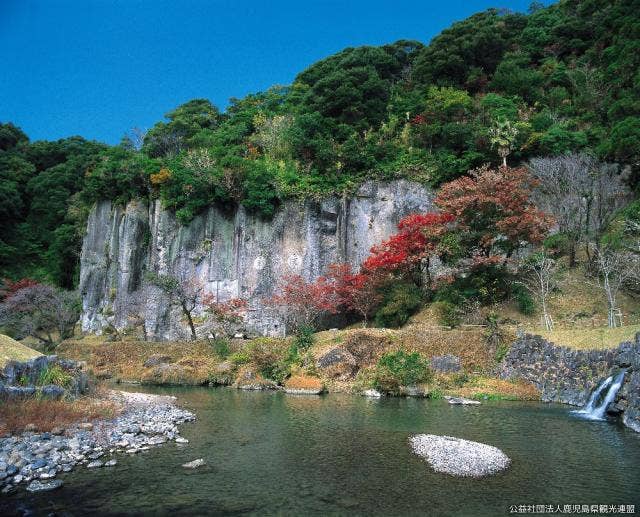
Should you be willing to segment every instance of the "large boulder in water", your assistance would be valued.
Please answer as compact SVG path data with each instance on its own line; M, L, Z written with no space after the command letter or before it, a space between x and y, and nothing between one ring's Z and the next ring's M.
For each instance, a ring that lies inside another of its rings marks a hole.
M510 459L499 449L492 446L449 436L419 434L410 438L410 444L414 452L425 459L435 471L457 476L472 477L480 477L497 473L509 467Z

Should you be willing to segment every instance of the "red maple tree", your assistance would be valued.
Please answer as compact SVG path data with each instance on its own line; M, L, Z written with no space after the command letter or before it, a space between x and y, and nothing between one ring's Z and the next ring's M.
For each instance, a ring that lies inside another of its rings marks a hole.
M541 242L554 222L550 216L537 208L531 200L531 191L536 186L536 182L523 167L517 168L502 167L498 169L491 169L486 166L470 172L468 176L462 177L443 185L436 198L436 204L442 211L455 219L456 227L466 248L468 256L473 257L475 264L488 263L497 263L509 257L518 249L528 244Z
M340 301L334 286L323 276L312 282L307 282L301 275L286 275L280 281L277 294L271 297L268 303L274 306L282 315L288 327L297 332L304 328L314 329L321 317L327 314L337 314Z
M216 296L209 293L203 296L202 303L204 305L206 312L210 314L211 318L209 322L215 337L225 337L230 335L233 328L240 324L242 321L248 305L247 300L240 298L235 298L224 301L218 301Z
M382 299L379 289L384 280L382 275L376 272L356 273L352 271L351 265L347 264L333 264L329 266L325 281L333 288L335 295L335 299L342 308L348 311L355 312L363 318L363 326L367 326L368 320L374 310L380 303Z
M443 213L426 213L424 214L412 214L402 219L398 225L398 232L378 246L372 247L370 255L363 264L363 272L374 272L382 270L389 272L413 273L418 266L426 259L437 252L441 236L449 229L449 225L455 220L451 214Z
M29 278L24 278L14 281L8 279L4 279L1 287L0 288L0 301L8 298L13 295L18 291L25 288L39 285L39 282L33 279Z

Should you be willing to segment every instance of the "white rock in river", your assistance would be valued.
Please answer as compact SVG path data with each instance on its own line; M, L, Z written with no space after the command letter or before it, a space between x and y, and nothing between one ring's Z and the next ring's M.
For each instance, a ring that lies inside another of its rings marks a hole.
M421 434L410 437L410 443L414 452L425 459L435 471L457 476L478 477L494 474L507 468L511 460L499 449L489 445L448 436L442 436Z
M184 464L183 463L182 467L192 469L198 468L199 467L205 465L205 463L204 459L200 458Z
M50 491L59 488L63 485L63 480L55 480L44 482L37 480L30 482L26 489L30 492L35 492Z
M444 396L446 397L444 397L448 402L449 404L454 405L479 405L482 404L478 401L473 400L461 397Z
M369 389L365 391L364 391L363 395L367 397L375 398L379 398L383 395L380 392L374 389Z

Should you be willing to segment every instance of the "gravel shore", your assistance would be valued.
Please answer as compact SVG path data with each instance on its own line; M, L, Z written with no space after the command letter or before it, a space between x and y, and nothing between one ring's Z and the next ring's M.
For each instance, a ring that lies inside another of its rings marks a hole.
M186 442L179 434L178 425L195 419L195 415L176 406L174 397L113 391L108 396L124 407L122 413L113 420L82 423L65 430L61 434L25 432L20 435L0 438L0 493L8 493L25 483L28 491L44 491L59 488L63 483L55 477L83 465L89 468L115 467L117 460L109 457L118 452L134 454L169 441Z
M435 471L457 476L472 477L480 477L496 473L505 469L510 465L510 459L499 449L489 445L448 436L420 434L410 438L410 444L414 452L425 459Z

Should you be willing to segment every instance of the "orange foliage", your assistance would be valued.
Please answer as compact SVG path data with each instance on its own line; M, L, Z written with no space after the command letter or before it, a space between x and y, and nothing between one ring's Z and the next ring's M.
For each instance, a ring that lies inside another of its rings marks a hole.
M153 186L157 187L168 182L171 179L172 175L171 171L168 168L162 167L158 173L152 174L150 176L150 181Z

